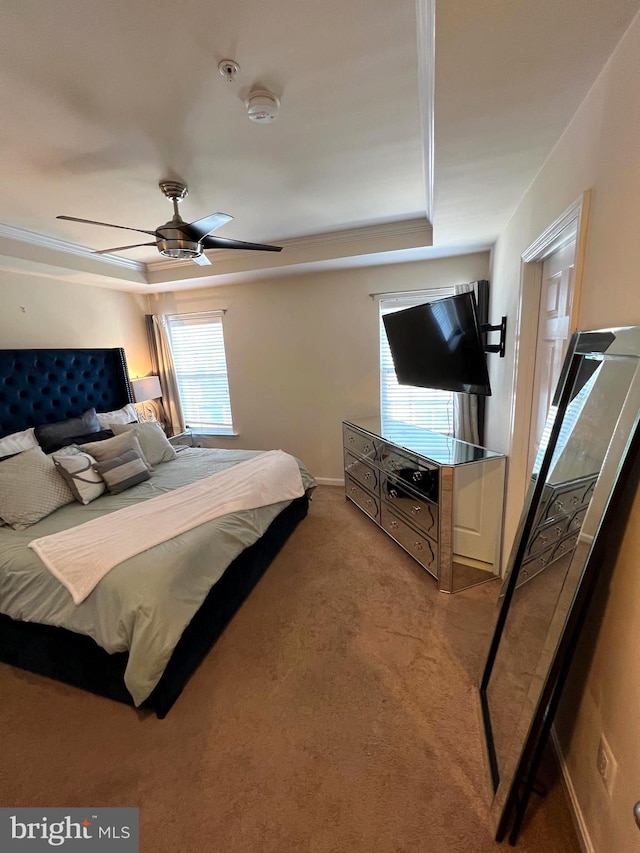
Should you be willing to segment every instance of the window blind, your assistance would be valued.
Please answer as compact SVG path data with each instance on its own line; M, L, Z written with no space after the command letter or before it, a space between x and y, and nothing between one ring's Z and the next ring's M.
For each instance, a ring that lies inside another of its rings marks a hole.
M207 312L193 314L173 315L168 318L171 346L177 381L185 422L189 427L210 433L229 434L234 433L231 409L223 331L223 312Z
M453 392L398 384L382 318L385 314L422 304L426 302L454 295L456 289L452 286L433 290L427 290L395 297L391 295L379 301L380 379L381 409L382 432L393 427L393 434L402 440L400 424L407 424L409 428L418 426L448 435L453 435Z

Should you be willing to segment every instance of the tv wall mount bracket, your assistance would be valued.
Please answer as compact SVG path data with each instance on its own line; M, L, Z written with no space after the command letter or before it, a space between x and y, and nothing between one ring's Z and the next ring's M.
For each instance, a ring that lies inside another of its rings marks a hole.
M487 353L498 353L501 358L505 356L506 325L507 321L507 317L502 315L501 323L496 325L488 324L480 324L480 332L484 335L490 332L499 331L500 335L499 344L489 344L485 342L484 347L484 351Z

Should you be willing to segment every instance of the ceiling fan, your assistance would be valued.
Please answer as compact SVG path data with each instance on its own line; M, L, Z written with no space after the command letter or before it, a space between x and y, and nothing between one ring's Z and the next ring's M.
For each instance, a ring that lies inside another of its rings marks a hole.
M241 241L222 237L212 237L208 235L234 218L229 215L218 212L190 223L183 222L178 210L178 203L188 195L188 188L185 184L175 181L162 181L159 185L161 191L173 204L174 214L171 220L153 230L147 230L61 215L55 218L66 220L134 231L151 235L156 239L152 242L115 247L95 251L94 254L104 254L144 246L156 246L162 255L170 258L191 260L200 265L207 265L211 263L203 251L207 249L238 249L277 252L281 251L282 247Z

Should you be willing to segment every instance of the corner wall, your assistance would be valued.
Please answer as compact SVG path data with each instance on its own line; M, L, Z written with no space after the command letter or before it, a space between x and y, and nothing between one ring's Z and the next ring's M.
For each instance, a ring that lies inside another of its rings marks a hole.
M579 324L581 329L640 324L640 294L638 264L640 225L640 18L636 18L497 241L493 258L491 315L507 314L514 329L521 277L521 253L586 190L592 189ZM640 609L634 604L640 600L640 569L638 564L640 497L635 501L624 542L614 568L610 592L593 654L583 648L566 689L557 721L558 734L578 812L595 852L640 850L640 837L631 808L640 797L640 740L637 728L637 710L640 699ZM518 342L508 336L508 355L492 374L493 395L488 406L489 433L496 438L496 448L510 454L507 496L506 541L512 542L523 502L526 480L526 442L529 426L521 416L522 397L529 391L517 385L513 424L504 416L511 398ZM608 795L596 769L596 750L603 732L619 765L612 797Z
M146 297L108 289L77 284L58 280L53 281L30 274L0 270L0 348L77 347L125 347L130 373L144 375L151 369L144 319Z

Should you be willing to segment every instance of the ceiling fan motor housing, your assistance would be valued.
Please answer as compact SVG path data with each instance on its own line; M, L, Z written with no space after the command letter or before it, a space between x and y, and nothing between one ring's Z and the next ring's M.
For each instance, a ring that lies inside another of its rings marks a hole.
M203 251L202 243L193 240L189 240L182 230L172 221L170 221L157 229L157 247L162 255L174 259L191 259L195 257L199 257Z

